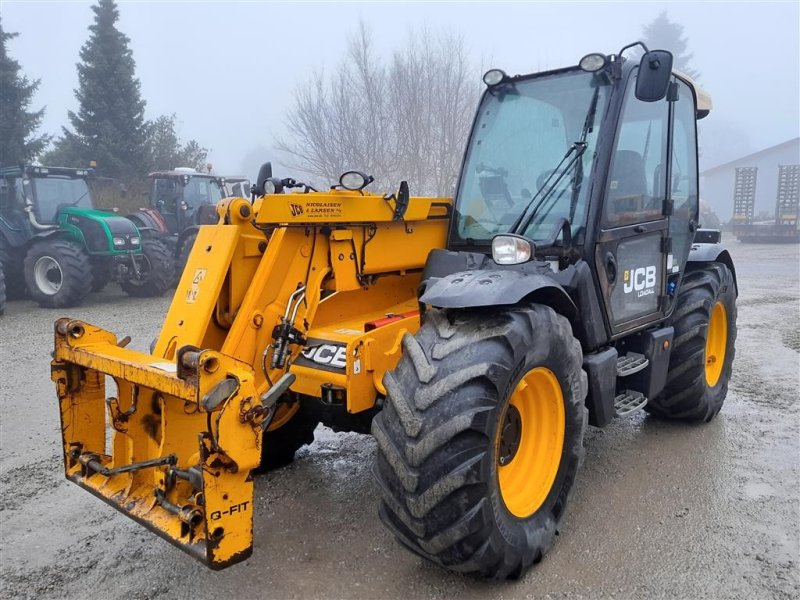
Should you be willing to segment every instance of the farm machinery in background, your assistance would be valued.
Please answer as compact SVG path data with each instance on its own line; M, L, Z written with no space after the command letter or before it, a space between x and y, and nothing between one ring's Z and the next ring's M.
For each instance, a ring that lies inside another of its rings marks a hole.
M10 300L28 295L43 307L56 308L80 304L91 291L98 291L111 281L116 281L128 295L140 297L163 295L174 279L174 262L170 253L161 241L138 228L134 222L111 211L95 209L90 184L94 176L93 169L22 165L0 168L0 261L4 274L5 292Z
M244 177L223 177L210 174L210 164L208 173L203 173L191 168L182 167L169 171L159 171L149 174L148 206L128 216L141 228L143 228L160 238L169 248L173 255L176 265L176 273L179 278L188 257L200 226L217 222L216 206L221 199L232 196L251 198L250 181Z
M800 165L778 165L778 184L774 218L758 219L755 212L758 167L745 167L735 168L733 231L739 241L747 243L800 243Z

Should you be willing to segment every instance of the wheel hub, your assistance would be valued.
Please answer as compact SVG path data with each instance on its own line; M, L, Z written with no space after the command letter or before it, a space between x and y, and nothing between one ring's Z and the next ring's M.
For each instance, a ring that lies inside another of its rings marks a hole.
M53 258L49 256L42 256L35 262L33 271L35 283L38 289L45 295L54 295L60 290L63 280L63 274L59 263Z
M561 459L565 436L565 406L560 384L554 373L545 367L535 367L523 376L510 396L504 413L496 431L496 457L498 483L503 502L510 513L517 518L526 518L532 515L545 501L555 481Z
M522 435L522 424L520 414L517 408L513 405L509 405L505 417L502 427L498 450L498 464L502 466L511 462L516 454L519 447Z

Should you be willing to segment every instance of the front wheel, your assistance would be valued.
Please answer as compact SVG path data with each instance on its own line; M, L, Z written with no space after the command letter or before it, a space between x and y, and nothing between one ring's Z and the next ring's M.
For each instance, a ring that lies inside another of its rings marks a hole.
M172 285L174 274L174 259L165 244L158 240L146 237L142 242L142 255L137 257L140 274L139 278L133 277L121 282L122 289L129 295L135 297L151 297L162 296Z
M646 410L658 416L697 422L709 422L720 412L727 393L735 351L736 327L736 285L729 267L721 263L711 263L685 273L679 291L673 319L674 341L664 390L646 406Z
M33 300L43 307L54 308L73 306L81 304L91 290L93 278L89 257L84 250L72 242L62 239L45 239L34 244L28 251L25 258L23 268L26 285Z
M387 399L371 430L379 446L374 471L382 494L380 517L402 544L419 555L448 568L496 579L516 578L541 559L551 545L584 455L586 377L582 370L582 352L567 320L544 305L503 310L431 311L417 334L403 339L403 355L395 370L384 375Z

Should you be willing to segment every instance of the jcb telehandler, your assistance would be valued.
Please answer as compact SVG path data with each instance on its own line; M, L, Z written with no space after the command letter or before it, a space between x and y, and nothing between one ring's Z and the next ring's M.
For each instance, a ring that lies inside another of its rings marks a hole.
M490 70L467 147L454 200L410 197L406 183L386 197L365 192L369 176L348 171L330 191L318 192L291 179L274 179L267 164L257 177L257 199L227 198L218 205L219 224L202 226L152 354L130 351L114 334L78 320L57 320L52 374L60 400L66 477L217 570L251 555L255 470L289 461L320 421L334 429L373 433L378 447L374 471L382 496L380 518L406 548L447 568L499 579L516 577L541 559L552 543L583 458L584 431L640 409L665 417L704 422L718 414L726 394L734 352L737 292L733 262L714 231L703 233L713 243L693 243L698 226L696 122L710 111L710 99L687 78L673 71L669 52L645 50L641 62L621 58L630 45L615 55L589 54L574 67L519 77Z

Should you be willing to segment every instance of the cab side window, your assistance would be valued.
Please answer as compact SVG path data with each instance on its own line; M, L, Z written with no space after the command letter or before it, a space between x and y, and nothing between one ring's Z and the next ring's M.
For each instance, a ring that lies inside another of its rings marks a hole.
M674 116L670 186L670 197L673 203L673 211L670 220L670 236L672 240L672 253L675 266L684 264L693 238L692 225L697 220L698 210L698 186L696 134L696 112L694 98L690 87L678 79L678 98L674 105Z
M614 152L609 173L605 212L605 227L617 227L661 218L666 194L666 155L668 124L668 103L666 99L655 102L643 102L635 98L635 72L629 81Z

